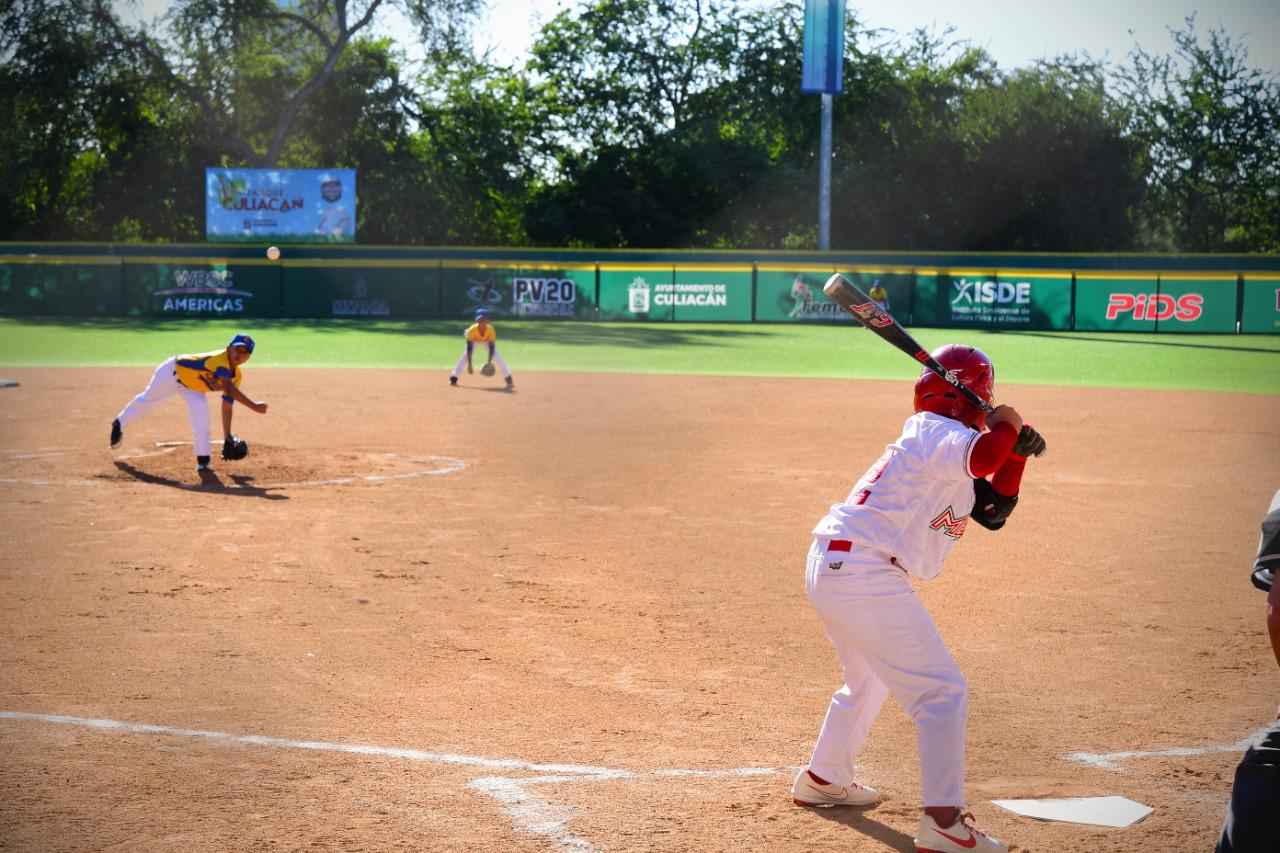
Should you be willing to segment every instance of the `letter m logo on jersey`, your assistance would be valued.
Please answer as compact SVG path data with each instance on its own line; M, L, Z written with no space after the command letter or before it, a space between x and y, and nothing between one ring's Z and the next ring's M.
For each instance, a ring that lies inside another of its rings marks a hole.
M941 531L945 535L954 540L958 540L963 536L969 517L965 516L957 520L954 515L953 508L949 506L929 523L931 529Z

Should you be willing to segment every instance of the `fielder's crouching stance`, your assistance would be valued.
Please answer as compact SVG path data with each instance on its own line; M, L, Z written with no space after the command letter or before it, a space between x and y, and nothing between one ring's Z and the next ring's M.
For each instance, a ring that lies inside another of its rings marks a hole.
M495 361L501 370L508 389L514 389L512 374L503 358L498 353L496 345L496 331L489 321L488 310L479 308L474 316L476 322L465 331L465 349L450 375L450 384L456 386L460 374L464 366L469 374L474 372L473 363L473 351L477 343L488 344L488 358L481 371L486 375L491 375L493 371L492 365Z
M915 386L915 414L907 419L902 433L857 483L843 503L835 504L814 529L806 567L806 591L842 664L845 684L834 693L808 767L797 775L791 794L797 805L836 804L867 805L880 799L876 791L855 781L853 760L888 694L893 694L917 725L924 810L915 838L916 850L943 853L1004 853L1008 846L976 829L964 808L963 778L968 695L966 682L910 582L936 578L952 545L960 539L970 518L990 530L1001 529L1015 506L1026 458L1044 452L1045 441L1010 407L1002 405L986 416L943 379L925 369ZM980 349L950 344L932 353L941 365L987 402L994 396L994 368Z
M242 378L240 366L250 359L256 344L250 335L236 334L224 350L206 353L171 357L157 367L147 387L128 403L111 424L111 447L117 447L122 440L124 427L173 394L180 394L187 407L192 431L198 471L209 470L211 451L211 429L206 393L222 391L221 417L224 435L222 454L224 461L244 458L248 451L247 443L234 435L231 430L234 401L239 402L260 414L267 413L267 403L250 400L239 388Z

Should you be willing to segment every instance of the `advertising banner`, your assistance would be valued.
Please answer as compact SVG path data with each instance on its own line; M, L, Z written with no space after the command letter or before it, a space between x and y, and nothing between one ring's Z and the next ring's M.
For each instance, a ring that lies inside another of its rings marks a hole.
M1157 332L1236 333L1237 277L1234 273L1226 274L1203 273L1171 276L1160 275L1158 293L1154 299L1148 298L1143 317L1155 318Z
M490 265L482 263L454 263L444 262L440 269L442 319L463 318L470 320L478 309L483 308L489 311L491 318L495 320L513 315L511 283L517 274L517 268L510 266Z
M1241 324L1241 333L1280 333L1280 275L1264 273L1245 274Z
M952 312L960 326L959 317L964 316L966 320L992 329L1067 330L1071 328L1072 272L998 270L993 280L968 282L952 296Z
M420 260L347 261L326 259L320 260L290 261L282 265L284 315L291 317L339 317L373 319L398 318L431 318L437 316L439 308L440 269L438 261Z
M562 319L595 319L595 266L555 266L540 264L523 264L516 266L496 266L484 264L445 264L441 268L442 305L443 317L473 317L477 309L486 308L494 319L502 317Z
M548 265L522 265L512 282L512 303L514 316L525 318L575 319L594 319L596 315L596 270L594 265L575 267Z
M206 239L211 242L252 241L351 243L355 241L356 194L356 170L223 169L210 167L206 172Z
M655 304L661 305L669 301L673 308L673 319L680 322L750 322L752 318L752 286L753 270L751 266L704 265L700 266L676 266L672 286L655 285L651 297Z
M599 268L599 317L604 320L669 321L674 320L675 304L671 298L657 299L657 293L674 294L675 270L672 265L648 265L644 264L612 265L601 264Z
M970 269L954 270L920 269L916 271L914 298L912 309L911 324L918 326L947 327L972 324L969 299L979 283L995 283L995 270L974 270ZM982 289L978 287L980 299Z
M756 270L756 297L755 314L757 322L854 321L851 316L823 294L822 287L835 271L833 267L800 267L792 265L757 265Z
M122 266L120 257L106 256L45 257L9 257L0 263L0 314L97 315L116 315L122 313Z
M282 312L282 278L279 264L264 260L226 260L222 258L125 257L122 282L124 310L129 314L196 317L279 317Z
M1155 302L1159 292L1156 273L1144 273L1128 275L1116 273L1098 274L1078 272L1076 280L1076 302L1075 329L1083 331L1155 331L1156 313L1149 315L1147 309L1149 302Z
M916 299L913 324L949 327L975 327L991 329L1070 329L1072 277L1069 271L1033 271L1003 270L991 272L967 270L959 271L919 270L917 280Z
M805 0L802 54L802 70L801 93L815 93L838 94L843 93L842 70L846 8L845 0Z
M899 268L874 269L869 268L860 268L840 272L844 277L862 290L903 325L911 324L915 287L915 273L909 269ZM841 312L848 316L847 312Z

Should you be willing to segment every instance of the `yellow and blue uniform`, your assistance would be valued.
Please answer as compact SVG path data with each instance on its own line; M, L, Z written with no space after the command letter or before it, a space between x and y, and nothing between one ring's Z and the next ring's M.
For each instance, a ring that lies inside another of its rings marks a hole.
M886 312L890 310L889 295L886 288L877 280L868 293L870 297L880 308Z
M116 448L122 439L124 428L133 421L151 411L169 397L178 396L186 406L193 436L192 444L200 471L207 469L211 455L211 435L208 394L220 391L223 401L223 426L229 440L231 407L242 381L241 369L232 364L232 349L238 350L236 361L242 362L254 351L255 341L248 334L236 334L225 349L209 352L171 356L156 368L146 388L127 403L112 423L111 446ZM265 411L265 404L249 402L249 407L256 411Z
M465 336L468 350L472 349L475 343L486 343L492 345L496 344L496 332L493 324L487 324L483 332L480 329L480 323L475 323L466 330Z
M487 322L488 312L483 309L476 311L475 320L486 318L483 328L481 322L476 322L467 328L464 334L465 349L450 375L450 384L455 386L464 366L470 371L472 354L477 344L487 345L489 357L500 368L509 390L514 387L510 371L496 347L496 331L493 325Z
M175 374L182 385L192 390L207 393L219 390L220 381L229 378L236 387L240 387L242 376L240 369L231 367L227 349L214 352L177 356L175 362ZM224 391L221 398L227 402L233 402L233 398ZM215 383L215 377L219 382Z

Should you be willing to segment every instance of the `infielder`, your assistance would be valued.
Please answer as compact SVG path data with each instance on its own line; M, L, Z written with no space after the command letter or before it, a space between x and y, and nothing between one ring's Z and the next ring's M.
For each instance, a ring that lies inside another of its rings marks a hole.
M475 323L465 331L465 350L450 375L450 385L456 386L464 364L468 374L474 373L473 362L473 350L477 343L488 344L488 358L482 372L491 373L493 369L488 366L495 361L501 370L508 389L514 389L512 374L504 360L498 353L496 346L496 332L489 320L487 309L480 308L474 314Z
M221 415L224 435L222 458L229 461L242 458L247 454L248 444L232 434L231 428L234 402L239 402L259 414L267 413L267 403L250 400L239 388L242 378L240 366L249 360L256 346L253 338L245 334L236 334L224 350L198 354L171 357L157 367L147 387L127 404L111 424L111 447L117 447L122 440L124 427L172 395L179 394L186 404L192 431L198 471L209 470L211 453L211 428L206 394L221 390L222 402Z
M868 294L875 303L886 313L890 313L890 304L889 295L887 289L881 284L880 280L876 279Z
M914 409L901 434L859 480L843 503L834 504L813 530L806 566L806 590L843 667L844 685L833 695L808 766L797 775L791 793L797 805L866 805L879 800L878 792L856 781L853 762L887 695L892 693L917 725L924 811L914 839L918 853L1006 853L1007 845L979 831L966 812L963 784L968 693L966 682L911 584L936 577L949 550L962 536L970 519L993 531L1001 528L1015 506L1026 458L1044 451L1044 441L1011 407L1003 405L987 416L941 378L925 369L915 385ZM982 399L993 400L994 368L985 353L968 346L946 345L932 355Z

